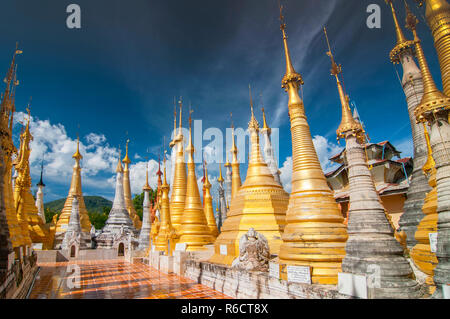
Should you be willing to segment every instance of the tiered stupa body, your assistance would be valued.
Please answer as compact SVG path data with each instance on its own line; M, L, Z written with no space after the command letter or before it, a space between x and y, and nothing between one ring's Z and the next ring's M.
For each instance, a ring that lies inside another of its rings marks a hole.
M151 232L151 237L152 243L154 243L159 232L160 222L160 217L162 193L162 180L161 176L163 175L160 168L160 159L159 161L159 166L158 170L156 174L158 179L157 184L156 197L152 206L152 216L151 223L152 221Z
M237 194L242 184L240 174L240 165L237 157L238 151L236 144L235 145L234 127L232 127L232 146L230 151L232 154L232 161L231 165L232 169L232 173L231 194L231 198L227 205L231 206L231 202L233 199Z
M128 155L128 145L129 141L127 141L126 148L126 153L125 157L122 161L124 164L123 177L123 181L124 193L125 203L131 219L133 222L134 227L138 230L142 227L142 222L137 214L133 204L132 199L130 180L130 176L129 165L132 163Z
M180 101L180 118L179 129L177 137L174 143L176 144L172 147L176 149L174 177L173 178L173 182L170 186L172 189L170 201L170 213L171 223L177 234L180 228L185 205L187 181L186 183L186 168L184 150L184 139L182 131L182 105Z
M404 212L400 218L399 223L401 230L405 232L406 236L406 243L409 250L417 243L415 237L415 232L420 221L424 216L422 208L426 194L430 189L428 182L422 170L427 158L427 152L423 126L416 123L414 114L414 110L420 102L423 95L423 83L421 73L414 61L413 50L414 42L406 39L399 24L392 0L389 0L395 25L397 39L397 43L390 54L390 59L394 64L401 63L403 71L402 85L406 98L412 132L414 152L414 169L411 177L407 194L407 198L404 204Z
M342 121L336 133L339 138L344 138L346 142L346 156L349 174L350 194L350 205L348 225L347 231L349 235L346 245L346 255L342 262L342 272L366 276L374 272L373 280L379 284L375 287L370 287L370 298L419 298L419 286L413 278L413 271L409 263L403 255L403 248L394 237L394 233L378 194L367 163L364 150L365 136L362 126L354 120L340 81L341 66L336 65L331 50L326 53L331 57L332 65L331 73L336 79L342 110Z
M295 70L291 61L285 31L285 23L281 27L283 38L287 68L286 73L282 81L282 86L289 94L289 112L291 125L293 161L292 188L289 201L289 205L286 215L286 226L282 236L283 242L280 248L279 263L289 265L311 267L311 283L330 284L337 284L338 274L341 269L341 262L345 255L345 243L348 237L343 217L324 176L312 139L304 108L304 104L298 93L299 88L303 83L302 77ZM286 279L286 273L282 270L281 277Z
M194 147L192 143L192 137L191 118L189 118L190 125L189 132L189 141L186 150L188 154L188 160L187 164L188 168L187 185L185 200L185 205L181 220L181 224L177 232L179 236L179 243L186 244L186 251L193 251L204 250L206 245L214 243L214 238L210 231L201 200L199 192L195 170L194 153Z
M206 218L208 227L212 236L216 239L219 233L218 229L214 215L213 200L210 189L212 185L209 181L207 168L205 165L205 177L204 184L205 194L203 198L204 213Z
M51 228L50 224L46 225L39 214L32 194L31 193L31 181L29 159L31 151L29 144L33 139L30 130L30 114L28 120L28 121L22 134L19 154L13 164L18 174L15 184L14 197L15 206L17 215L22 228L26 227L31 239L32 243L38 245L32 245L37 249L52 249L53 245L54 228L51 232Z
M416 46L416 53L422 74L424 85L424 94L420 104L415 111L417 121L422 122L427 122L430 126L430 141L433 157L436 164L436 178L438 199L437 204L438 221L437 234L437 248L436 255L438 259L438 264L434 271L434 281L436 285L436 291L433 296L438 298L443 296L442 286L450 284L450 159L449 155L450 145L450 127L449 122L450 98L438 90L432 77L416 30L416 25L418 21L408 9L407 23L409 28L413 31L414 39Z
M19 251L25 252L25 247L31 247L31 240L28 231L23 232L18 220L14 204L12 181L12 155L18 153L13 143L12 137L13 119L15 108L14 100L15 88L18 83L16 80L16 63L15 65L16 54L20 54L21 51L16 50L13 57L12 62L6 77L6 88L2 97L0 114L1 132L0 139L2 151L2 161L4 169L3 181L4 185L3 197L6 213L5 211L11 243L18 259L20 255Z
M154 241L155 250L165 252L166 255L173 253L174 242L176 235L175 230L172 226L171 221L169 199L168 195L170 187L167 183L166 172L165 157L164 160L164 181L160 188L161 192L160 203L160 212L159 221L159 230L155 240Z
M5 169L4 165L0 165L0 274L8 273L7 272L9 269L11 259L14 258L14 252L13 247L11 243L9 229L7 220L6 215L5 198L5 194L4 179ZM0 156L4 157L3 156L3 150L0 146ZM0 122L1 127L2 131L4 130L3 123Z
M428 157L427 161L423 167L423 171L428 177L431 188L430 192L427 193L422 210L425 216L419 223L415 236L417 243L410 251L410 255L414 262L421 271L428 275L425 281L430 288L429 292L433 293L435 289L433 278L435 268L438 262L437 258L435 253L431 251L429 235L437 232L437 221L438 223L437 206L436 169L434 160L432 156L432 152L428 132L426 129L426 124L423 122L428 151Z
M45 218L44 205L44 194L43 190L45 186L43 182L43 164L41 167L41 173L40 180L37 185L38 189L36 193L36 199L35 204L38 210L38 215L40 216L44 223L46 222Z
M123 181L123 168L119 159L117 169L115 196L112 208L104 227L102 230L100 235L96 237L97 244L99 248L113 248L116 243L116 239L123 235L128 236L137 237L138 232L135 228L127 210L124 196Z
M57 222L56 229L55 239L54 243L55 249L59 249L62 241L64 237L64 234L67 229L72 208L72 201L74 196L77 196L79 203L80 220L83 232L90 233L91 228L92 226L89 219L88 213L86 209L82 192L81 173L81 167L80 162L83 157L80 152L79 147L79 138L77 141L77 149L73 156L72 156L75 160L75 164L73 168L73 172L69 192L60 216Z
M143 215L142 226L140 230L139 240L139 244L138 249L143 250L147 250L150 246L150 240L152 223L151 222L151 209L150 194L151 188L148 182L148 165L147 163L146 176L146 180L145 184L143 188L144 195L143 206Z
M246 180L242 185L237 193L232 199L229 212L225 221L222 227L221 233L215 242L215 254L211 257L210 262L227 265L231 265L235 259L239 256L239 243L242 236L251 228L267 237L271 255L278 255L282 241L281 238L285 224L286 211L289 197L280 184L276 182L261 154L259 139L259 125L253 114L253 106L251 103L252 108L251 117L248 128L250 133L251 146L251 150ZM226 254L223 253L221 246L226 246Z
M72 201L72 210L67 230L65 233L64 238L61 245L61 250L71 249L71 244L75 241L79 242L79 249L87 249L91 247L91 235L87 233L82 231L80 221L79 208L79 204L78 200L75 195Z
M268 125L266 119L264 108L262 109L263 117L263 128L261 129L261 133L264 137L265 144L264 145L264 157L265 161L271 172L274 177L275 181L279 183L281 185L280 173L275 157L274 151L272 146L271 137L271 129Z
M171 167L170 168L170 173L171 171L170 178L170 184L168 185L173 185L175 173L175 168L177 152L178 148L177 145L179 141L179 135L177 134L177 130L176 117L177 119L176 105L173 106L175 106L174 115L174 123L173 138L169 145L171 149L170 162ZM169 194L169 198L171 198L171 195L172 189L170 189ZM175 100L174 103L175 105Z

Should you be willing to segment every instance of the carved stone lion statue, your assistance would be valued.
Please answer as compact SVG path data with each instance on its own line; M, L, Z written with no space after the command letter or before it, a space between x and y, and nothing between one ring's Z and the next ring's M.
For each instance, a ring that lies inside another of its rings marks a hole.
M240 250L240 254L238 258L236 258L231 267L250 271L268 271L268 264L270 257L270 252L268 242L264 235L257 232L252 228L250 228L247 233L241 237L239 244Z

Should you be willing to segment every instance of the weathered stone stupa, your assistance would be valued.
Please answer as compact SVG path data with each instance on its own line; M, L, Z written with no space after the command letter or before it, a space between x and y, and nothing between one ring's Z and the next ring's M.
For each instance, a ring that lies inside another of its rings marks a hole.
M430 127L430 142L433 156L436 166L436 178L438 199L437 204L438 221L437 234L437 248L436 255L438 259L438 264L434 271L434 281L436 285L436 290L433 296L437 298L443 298L443 290L442 286L450 284L450 156L450 127L449 122L450 98L438 90L430 72L420 40L417 35L416 26L418 22L417 18L408 10L407 21L407 26L413 32L416 49L416 53L422 74L424 86L424 94L420 104L415 108L416 121L428 123ZM447 24L444 29L449 29Z
M79 249L87 249L91 247L91 235L84 232L83 233L80 222L79 207L79 203L77 197L75 196L72 201L72 210L67 230L65 233L64 238L61 245L61 249L64 250L71 249L72 245L75 245L79 247Z
M281 26L286 60L286 73L282 81L282 87L288 92L289 100L289 114L291 123L293 168L292 181L292 191L290 195L288 209L286 215L286 225L282 236L283 242L280 247L279 262L286 265L310 267L311 283L328 284L337 284L338 278L338 273L341 269L341 262L345 255L345 243L348 237L343 217L324 176L312 139L306 116L303 102L299 95L298 91L303 82L301 75L296 72L292 64L287 41L284 21ZM284 280L287 275L283 270L280 274Z
M347 231L349 235L346 245L346 255L343 260L342 265L343 272L359 275L367 275L371 274L373 281L377 283L374 287L369 287L370 298L419 298L419 286L413 278L413 271L409 263L403 255L403 248L394 237L394 232L386 216L385 211L375 187L364 152L365 136L362 126L354 120L339 77L341 73L341 66L335 63L327 38L329 51L326 53L331 57L332 66L331 73L336 79L342 110L342 121L336 133L339 138L344 138L346 142L346 156L349 174L350 196L350 203L348 227Z
M390 53L391 62L395 64L401 63L403 71L402 85L406 97L412 132L414 151L414 167L407 194L407 198L404 204L404 212L400 218L399 223L401 230L406 233L406 243L409 250L417 243L415 237L415 233L419 222L424 216L422 209L426 193L430 190L427 180L422 171L422 168L427 158L426 144L422 125L416 123L414 114L414 110L421 100L423 93L423 83L421 73L414 61L413 50L414 46L414 42L406 39L399 24L392 0L387 1L391 8L396 32L397 43Z
M271 129L268 125L266 119L264 108L262 108L263 118L263 127L261 130L261 134L263 135L265 143L264 146L264 158L267 165L271 172L274 177L275 181L279 183L281 185L280 173L275 157L274 151L272 146L271 137Z
M136 238L139 232L135 228L130 217L125 203L123 185L123 169L119 158L116 171L117 172L116 181L115 197L113 203L113 205L108 218L103 229L102 230L100 235L96 237L97 244L99 248L113 248L117 243L118 239L129 236Z
M218 224L219 231L221 231L221 229L227 217L227 205L225 197L224 180L222 175L222 171L221 164L219 164L218 191L219 198L218 199L218 207L217 205L218 214L220 215L219 219L220 221L220 225Z
M261 154L259 139L259 125L253 113L253 104L250 98L251 112L251 119L248 126L251 142L251 150L246 180L239 189L236 194L232 199L229 212L225 221L222 227L221 233L215 242L215 254L211 257L210 262L220 264L231 265L235 259L239 256L239 241L243 235L247 233L250 228L254 228L258 232L262 234L267 238L269 245L271 254L277 255L280 249L281 239L285 223L285 216L288 203L288 195L284 190L280 184L276 182Z
M178 232L179 238L178 244L186 244L186 251L193 251L204 250L206 245L214 243L214 238L210 231L201 200L199 192L195 170L194 153L194 147L192 141L192 120L190 114L189 119L189 139L186 151L188 154L188 160L187 164L188 168L187 184L186 188L185 205L181 220L181 224Z
M143 188L144 195L143 206L143 215L142 226L140 231L139 240L139 244L138 249L143 250L150 248L150 236L152 224L151 221L151 209L150 194L151 188L148 182L148 164L147 162L146 175L146 180L145 184Z

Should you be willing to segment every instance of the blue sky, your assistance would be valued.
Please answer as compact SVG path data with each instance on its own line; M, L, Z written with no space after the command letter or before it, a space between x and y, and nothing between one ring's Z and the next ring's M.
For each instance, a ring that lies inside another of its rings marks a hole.
M194 119L203 121L203 128L216 127L224 130L230 126L229 112L233 112L234 126L246 128L249 118L248 83L252 85L256 107L256 115L261 118L260 105L264 104L270 126L279 128L279 153L280 167L291 155L291 141L287 108L287 96L281 88L281 82L285 69L277 0L177 1L132 0L127 2L118 0L43 0L37 1L3 0L0 21L0 65L6 73L17 40L25 53L18 58L20 85L17 90L17 111L24 111L29 98L33 96L32 111L33 119L32 132L35 136L31 160L33 184L37 182L39 162L45 152L46 174L46 201L67 196L73 162L71 158L78 131L82 142L84 194L113 198L114 170L120 145L123 150L126 139L130 139L130 154L134 164L132 174L133 190L137 193L143 184L146 150L150 151L150 169L154 172L157 158L164 136L170 136L173 125L173 96L182 96L186 103L192 102ZM286 0L284 4L291 54L296 68L304 77L304 101L309 123L323 167L327 171L331 165L325 160L344 145L336 145L335 131L340 122L341 112L335 81L329 74L330 64L322 28L326 25L336 60L343 65L346 89L355 103L373 142L389 140L407 156L412 155L412 141L405 99L393 65L389 62L389 52L396 42L390 10L383 0ZM424 21L422 8L418 9L409 1L420 21L419 32L435 81L441 86L438 63L430 32ZM82 28L74 31L66 27L66 7L71 3L79 4L82 11ZM379 4L382 10L381 29L368 29L366 8L369 3ZM288 161L283 169L284 181L288 184L290 167ZM404 11L400 1L395 2L403 26ZM219 167L212 164L209 170L213 181ZM246 166L242 165L241 174L245 179ZM411 39L411 33L405 29L406 36Z

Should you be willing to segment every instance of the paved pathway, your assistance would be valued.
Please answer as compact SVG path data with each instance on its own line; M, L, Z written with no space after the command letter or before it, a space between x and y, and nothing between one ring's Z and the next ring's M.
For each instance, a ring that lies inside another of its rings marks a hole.
M141 263L132 264L119 260L109 260L105 261L89 261L46 263L39 263L41 269L37 277L29 298L34 299L232 299L217 291L188 279L172 274L168 275L160 272Z

